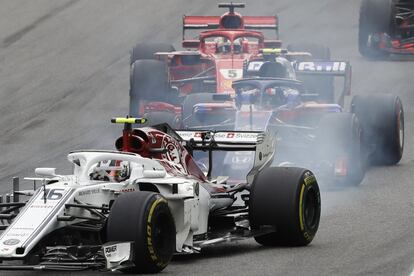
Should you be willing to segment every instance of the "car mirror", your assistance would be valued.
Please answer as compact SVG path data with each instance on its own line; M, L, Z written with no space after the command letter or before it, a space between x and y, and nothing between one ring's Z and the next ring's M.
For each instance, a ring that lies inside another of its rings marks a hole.
M35 170L35 174L39 176L49 177L53 177L57 176L55 172L56 170L56 168L36 168Z
M166 171L164 170L143 170L143 177L146 178L164 178L166 175Z

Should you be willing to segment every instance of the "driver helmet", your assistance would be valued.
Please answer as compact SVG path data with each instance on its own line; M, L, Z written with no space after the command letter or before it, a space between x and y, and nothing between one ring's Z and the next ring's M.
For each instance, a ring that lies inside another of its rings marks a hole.
M276 57L274 61L265 62L260 68L259 71L259 76L264 77L282 78L291 79L296 79L296 76L292 65L286 58L280 57Z
M217 37L215 43L216 41L217 52L220 53L227 53L231 51L231 41L224 37Z
M294 89L285 87L270 87L265 90L262 101L262 106L269 108L272 107L278 107L287 105L288 106L294 106L298 103L300 95L298 91Z
M237 54L242 52L242 44L243 38L238 38L236 39L235 39L233 43L234 53L238 53Z
M122 161L117 160L115 161L115 165L117 168L110 173L113 175L113 179L117 182L121 182L126 180L129 178L130 174L130 163L127 161Z

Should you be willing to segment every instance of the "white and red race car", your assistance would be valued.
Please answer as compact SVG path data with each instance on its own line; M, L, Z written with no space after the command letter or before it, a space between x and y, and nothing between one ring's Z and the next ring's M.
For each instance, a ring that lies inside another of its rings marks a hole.
M258 243L265 245L305 246L311 242L318 229L321 208L319 188L314 175L307 169L288 167L270 167L275 151L275 143L271 135L261 132L201 132L187 131L175 132L166 125L133 129L131 125L144 121L136 118L119 118L112 121L125 124L123 135L116 141L117 151L101 151L95 150L71 152L67 157L73 166L73 175L57 175L54 168L39 168L34 171L40 177L27 179L42 184L33 190L14 190L14 199L0 204L0 218L3 223L0 239L0 270L68 270L97 269L118 270L124 272L159 272L167 266L174 254L198 253L203 247L222 242L254 237ZM233 183L223 176L212 179L212 162L202 170L192 158L192 152L198 150L208 151L210 157L216 151L255 151L255 163L244 182ZM28 197L27 201L16 202L18 197Z

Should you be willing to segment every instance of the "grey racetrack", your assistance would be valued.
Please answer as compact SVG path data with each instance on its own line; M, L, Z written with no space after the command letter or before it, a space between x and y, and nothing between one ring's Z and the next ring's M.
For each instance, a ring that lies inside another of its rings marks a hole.
M109 125L110 117L128 114L129 51L136 42L151 41L171 42L179 48L181 36L181 16L185 14L200 15L221 14L216 1L180 0L0 0L0 194L10 191L10 178L15 175L31 176L35 167L50 166L64 168L66 173L71 169L65 158L70 150L91 148L112 149L114 138L121 134L120 126ZM406 128L405 152L401 163L394 167L371 168L360 186L346 189L324 189L322 195L323 209L319 232L311 245L305 248L263 248L251 240L208 248L202 254L175 258L162 274L168 275L408 275L414 270L414 107L414 61L399 60L374 62L362 58L357 51L357 40L359 0L250 0L242 13L252 15L280 15L281 38L286 42L311 41L330 46L334 58L349 60L353 66L353 93L392 93L400 96L404 103ZM44 275L104 275L98 272L57 273L53 272ZM0 272L0 275L43 275L43 272Z

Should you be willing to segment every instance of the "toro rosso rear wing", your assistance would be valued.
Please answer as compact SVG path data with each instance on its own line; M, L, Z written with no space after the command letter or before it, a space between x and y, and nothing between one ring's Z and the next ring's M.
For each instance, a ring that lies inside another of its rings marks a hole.
M343 88L341 93L338 98L337 103L343 106L344 102L344 97L351 94L351 78L352 70L351 66L349 62L341 61L306 61L302 62L297 62L295 65L295 70L297 75L313 75L317 76L338 77L344 77Z
M191 16L183 15L183 40L185 40L185 34L186 30L205 30L220 29L220 16ZM257 30L275 30L277 39L279 36L278 18L275 14L275 16L243 16L244 29Z
M190 131L175 131L186 143L186 147L191 151L195 150L208 151L209 153L209 170L206 177L210 177L212 169L212 152L217 150L228 151L255 151L254 163L253 167L247 176L247 183L252 184L255 175L261 170L272 163L275 151L275 137L265 132L243 131Z

